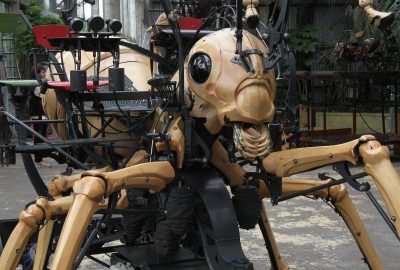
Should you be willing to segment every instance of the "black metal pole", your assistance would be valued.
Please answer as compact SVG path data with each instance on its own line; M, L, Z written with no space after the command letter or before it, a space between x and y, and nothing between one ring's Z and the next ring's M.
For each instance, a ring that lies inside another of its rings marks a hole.
M0 112L2 113L19 125L32 133L45 143L56 150L78 166L82 168L82 169L89 170L89 168L78 160L59 147L55 145L54 144L39 133L32 129L27 125L15 117L11 114L5 111Z
M237 17L236 30L236 34L237 42L236 51L235 53L240 55L242 52L242 47L243 29L243 11L242 13L243 0L237 0L236 3L236 13Z
M192 133L191 135L192 127L192 120L186 107L184 100L184 86L185 88L184 81L184 50L182 40L179 29L175 21L171 18L172 14L170 8L170 2L167 0L161 1L165 14L167 15L173 31L174 36L178 46L178 65L179 71L178 69L179 81L179 98L180 110L182 114L184 122L185 146L185 156L188 160L192 155L191 149Z
M368 191L366 192L368 197L371 201L389 227L391 230L395 235L398 240L400 240L399 236L395 227L392 222L388 216L385 212L383 208L381 207L379 203L371 192L372 191Z

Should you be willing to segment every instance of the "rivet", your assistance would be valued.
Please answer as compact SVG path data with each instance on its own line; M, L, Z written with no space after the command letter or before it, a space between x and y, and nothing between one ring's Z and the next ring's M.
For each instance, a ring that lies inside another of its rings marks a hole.
M398 219L394 216L391 216L391 220L394 222Z
M294 164L297 164L298 162L297 158L296 160L295 158L293 161Z
M328 156L329 159L333 159L333 154L331 153L329 153Z
M21 249L17 248L19 249L16 249L16 253L19 254L21 253Z
M175 126L174 125L173 130L177 130L178 128L179 127Z
M361 232L357 232L356 234L357 236L361 236Z

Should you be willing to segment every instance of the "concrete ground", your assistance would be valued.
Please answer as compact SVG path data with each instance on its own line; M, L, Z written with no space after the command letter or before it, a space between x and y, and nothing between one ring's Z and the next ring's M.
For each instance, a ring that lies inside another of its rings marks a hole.
M355 242L338 214L321 200L316 201L302 197L283 202L273 207L267 200L263 201L267 207L270 220L283 258L292 269L304 269L311 270L324 269L328 270L345 269L368 269L367 265L363 263L361 254ZM400 243L393 235L376 210L365 195L349 188L350 194L364 221L371 238L386 270L400 270ZM30 184L21 160L18 158L17 165L8 167L0 167L0 219L16 218L20 210L29 202L35 199L36 195ZM270 269L269 261L262 237L258 229L247 231L241 231L243 249L250 260L254 263L255 269L260 270ZM54 173L58 173L64 170L65 166L56 165L51 168L39 168L40 173L47 181L51 180ZM103 269L97 264L86 261L80 269ZM317 180L317 172L309 172L300 176ZM329 172L331 177L338 176L329 168L324 168L317 171ZM356 167L351 170L358 173L362 167ZM396 168L400 171L400 164L395 164ZM379 201L383 204L382 200L378 197ZM55 164L53 160L47 160ZM366 181L372 182L371 178Z

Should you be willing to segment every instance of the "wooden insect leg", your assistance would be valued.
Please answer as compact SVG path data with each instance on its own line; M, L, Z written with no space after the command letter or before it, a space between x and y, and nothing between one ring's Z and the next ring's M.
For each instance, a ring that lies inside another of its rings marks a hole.
M19 221L10 236L1 255L0 260L0 269L8 270L12 270L16 269L17 265L21 258L28 242L33 233L38 229L39 223L43 220L45 213L35 204L30 206L25 210L20 213L19 217Z
M43 198L39 198L36 202L20 213L18 223L11 234L0 257L0 269L4 270L15 269L22 255L31 236L39 227L41 222L49 221L53 215L57 213L61 214L66 213L69 207L72 203L72 197L64 197L54 200L56 201L49 201Z
M47 185L50 195L55 196L59 196L66 192L71 191L74 183L82 178L82 173L79 173L68 176L60 175L61 174L56 174L51 182ZM125 167L128 167L139 164L143 163L148 162L148 154L144 150L140 150L135 153L131 158ZM113 171L111 167L106 167L97 170L93 170L90 172L100 173Z
M109 196L113 193L122 189L137 188L144 188L157 192L165 188L167 184L175 178L175 173L173 168L169 162L154 162L141 164L115 171L101 174L90 172L85 173L82 179L76 182L73 187L75 195L73 203L69 211L62 230L54 256L52 267L55 270L71 269L81 246L89 224L93 215L98 208L101 201Z
M373 0L359 0L359 4L360 8L362 8L367 15L369 22L378 28L385 28L391 25L396 18L395 14L391 12L382 12L374 9L373 6Z
M366 261L373 270L384 269L384 268L369 237L369 235L362 221L356 208L351 199L345 186L343 185L340 185L329 188L329 198L331 198L336 209L344 221L348 228L352 234L360 250L363 254L366 260Z
M389 150L386 146L382 146L378 141L368 141L360 146L359 151L365 165L364 169L368 174L372 176L377 187L388 209L397 231L400 235L400 178L392 164L389 157Z
M103 199L106 188L106 184L101 177L85 177L81 180L76 182L74 186L74 190L75 194L73 203L69 211L62 230L55 253L51 269L63 270L72 269L73 264L83 241L87 228L91 221L93 215L98 208L99 202Z
M69 192L72 188L74 183L82 178L82 172L78 173L67 176L58 174L54 175L53 180L47 185L49 192L50 195L55 196L59 196L61 195L65 192ZM111 170L110 166L96 170L94 170L94 172L101 173L106 172Z
M55 222L52 220L50 220L46 222L46 223L40 230L38 235L38 239L37 243L35 256L33 270L42 270L46 261L47 253L51 238Z
M262 204L260 219L258 224L263 235L267 248L270 258L272 267L270 268L273 270L286 270L290 268L287 265L282 259L274 236L272 230L264 204Z
M331 200L339 214L352 234L360 250L363 254L371 268L375 270L384 268L373 246L366 229L347 191L346 187L343 184L320 190L309 194L325 199ZM303 179L297 179L287 177L289 178L283 178L282 183L282 195L288 195L302 191L328 183L330 180L322 181L318 181ZM268 197L271 195L260 180L260 188L262 195Z

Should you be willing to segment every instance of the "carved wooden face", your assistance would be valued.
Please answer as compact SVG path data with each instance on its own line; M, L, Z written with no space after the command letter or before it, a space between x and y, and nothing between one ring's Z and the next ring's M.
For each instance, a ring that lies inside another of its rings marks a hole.
M275 77L273 70L268 70L264 68L263 56L267 56L267 50L261 41L248 32L243 31L243 51L250 54L241 59L235 54L236 44L235 31L230 29L224 29L200 39L191 50L185 63L189 88L193 96L191 114L195 117L207 117L205 127L213 134L217 133L226 123L246 123L255 125L268 122L272 120L275 110L273 103L276 93Z

